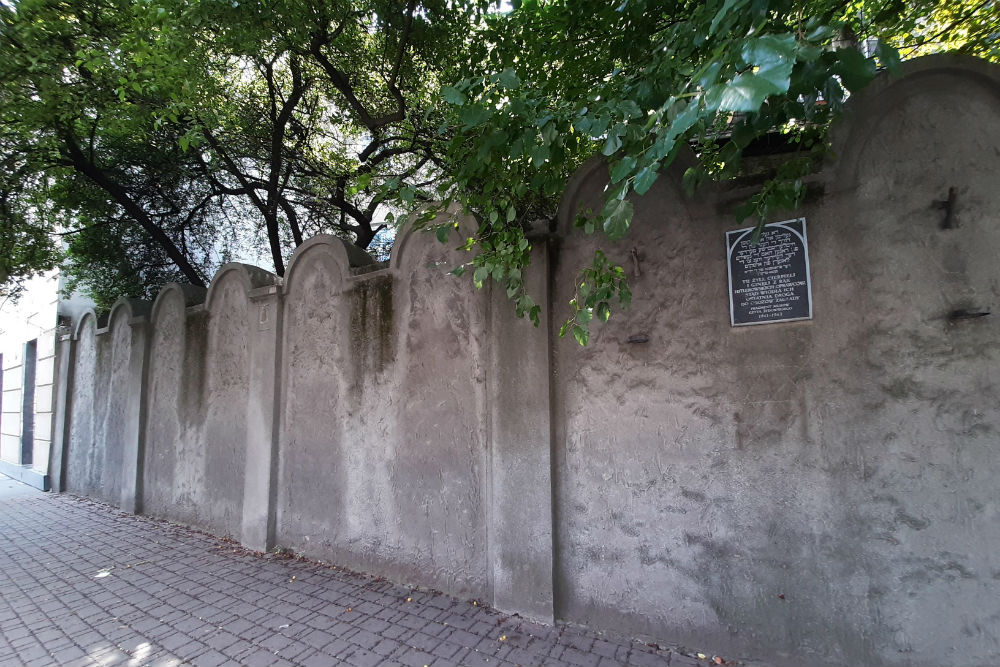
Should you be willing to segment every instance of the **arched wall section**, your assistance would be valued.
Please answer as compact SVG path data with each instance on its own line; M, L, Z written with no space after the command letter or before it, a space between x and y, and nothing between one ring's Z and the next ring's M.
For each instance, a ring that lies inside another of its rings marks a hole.
M241 534L247 431L251 343L251 322L248 289L251 284L246 273L240 268L229 270L224 268L212 282L206 299L207 329L204 368L204 399L201 406L204 421L201 428L202 459L203 463L201 493L205 501L205 512L201 518L210 530L219 534L237 536Z
M100 466L103 461L103 451L98 453L93 424L98 420L97 410L99 401L96 395L98 362L97 356L97 316L92 312L86 312L75 326L76 350L74 367L70 423L67 445L67 471L65 479L65 490L82 495L99 495Z
M143 508L149 514L199 526L208 505L205 477L205 445L202 430L203 423L204 367L207 332L207 314L201 305L205 291L171 284L161 291L153 308L148 385L149 389L143 487Z
M429 234L407 241L409 259L401 267L351 276L340 241L319 238L301 246L292 262L284 290L283 379L284 392L279 449L279 477L276 511L276 541L307 553L360 568L385 572L405 580L478 596L486 591L483 492L484 443L481 431L483 379L478 348L484 324L484 299L444 271L426 268L431 260L455 261L439 255L442 247Z
M440 586L472 596L487 596L491 569L487 552L488 433L485 427L488 411L488 295L473 288L469 281L448 273L467 258L453 248L462 242L453 235L447 244L440 243L431 233L410 232L394 268L394 357L396 386L404 390L383 404L393 414L395 429L392 473L388 481L396 495L399 546L414 553L409 565L416 571L429 566ZM460 218L459 229L467 233L473 222Z
M335 417L347 412L345 398L351 385L348 346L350 335L350 308L343 297L348 275L347 258L337 239L329 243L323 239L310 241L298 250L290 266L284 294L284 400L278 461L279 469L276 514L276 538L279 543L312 551L333 551L346 533L346 472L344 459L348 444L344 442L342 422Z
M91 312L84 315L76 328L77 350L75 360L71 422L68 443L68 470L66 487L69 491L98 498L116 505L122 503L123 483L127 489L134 482L127 466L127 451L133 446L135 422L131 417L134 395L133 369L134 357L133 326L136 319L141 319L148 310L144 302L123 299L116 303L109 314L107 327L97 329L97 316Z
M735 226L706 199L685 202L676 188L680 174L669 174L637 201L633 229L609 256L627 269L635 296L632 308L595 332L588 347L555 346L556 615L567 620L662 637L683 637L726 650L821 664L887 664L993 662L999 657L996 637L977 631L975 618L1000 618L999 587L987 545L1000 539L993 502L1000 463L994 448L1000 423L1000 351L996 318L953 319L953 313L995 312L1000 291L998 211L1000 152L983 138L1000 136L997 85L955 60L917 67L916 77L878 85L840 129L839 164L827 169L827 195L794 214L807 219L814 316L809 322L730 327L724 233ZM554 304L567 302L575 270L592 256L590 238L564 239L553 278ZM597 203L606 175L594 169L564 209ZM946 212L939 204L957 189L956 228L942 229ZM965 655L958 659L948 647L960 640Z

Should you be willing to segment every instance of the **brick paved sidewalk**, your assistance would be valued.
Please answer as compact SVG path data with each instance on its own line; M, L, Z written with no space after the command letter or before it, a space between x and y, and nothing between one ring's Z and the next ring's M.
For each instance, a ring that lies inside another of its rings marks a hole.
M535 624L438 593L409 589L377 578L351 573L313 562L256 555L215 537L164 522L125 514L105 505L71 496L35 493L0 495L0 665L107 667L248 665L349 665L360 667L379 665L564 665L584 667L611 665L711 665L679 647L655 649L642 643L616 640L575 628Z

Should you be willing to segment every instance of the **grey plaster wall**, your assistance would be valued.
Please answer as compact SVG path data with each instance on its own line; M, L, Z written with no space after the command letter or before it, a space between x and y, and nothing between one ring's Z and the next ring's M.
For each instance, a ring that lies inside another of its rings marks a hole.
M78 326L74 375L71 425L69 430L67 474L65 480L66 489L72 492L111 500L110 494L101 489L105 464L105 449L101 436L106 409L106 393L102 391L98 397L96 390L99 382L103 385L106 375L102 373L99 360L102 355L98 342L96 316L91 312L84 315ZM120 471L120 464L111 463L114 470Z
M343 244L333 237L319 237L300 247L291 263L284 290L284 387L277 504L277 542L301 552L365 569L384 572L404 580L472 595L484 595L487 589L484 482L486 451L483 422L485 388L482 346L486 300L465 282L446 275L444 268L454 266L455 257L442 257L442 246L427 235L400 240L392 268L352 276Z
M740 194L721 192L687 201L669 176L636 203L635 227L612 257L628 269L636 298L632 309L596 332L588 349L559 344L555 359L556 611L564 619L660 637L681 637L777 661L840 664L990 664L1000 658L1000 573L991 547L1000 541L996 484L1000 419L1000 354L996 316L952 322L948 315L957 309L996 309L1000 288L997 174L1000 170L1000 86L995 68L941 59L915 63L903 80L883 80L855 105L835 144L840 161L826 170L826 196L806 207L815 317L806 322L730 328L724 244L726 202ZM589 240L570 235L563 243L553 281L555 304L568 301L574 271L590 257ZM596 202L607 175L598 164L579 177L564 207L564 226L578 206ZM943 231L934 200L947 198L949 186L959 191L960 228ZM633 333L649 336L647 344L628 344Z
M71 411L65 457L68 462L64 483L66 490L98 498L116 505L122 504L124 491L128 496L134 481L134 455L129 453L136 447L136 425L133 416L137 385L132 366L136 360L134 355L144 356L144 351L133 343L133 318L136 313L132 303L122 299L112 310L108 317L107 326L99 328L93 311L86 312L77 327L77 341L73 372Z
M199 305L204 299L204 290L170 285L159 294L153 310L149 386L149 410L144 468L143 507L148 514L200 526L204 516L210 511L205 480L205 447L201 432L204 392L204 361L207 326L205 309Z
M811 321L732 328L729 323L724 233L733 228L731 210L751 193L722 186L689 199L679 191L681 163L635 203L634 229L608 255L628 270L634 307L594 329L588 348L556 337L580 267L591 263L595 240L569 230L579 207L597 207L608 176L599 161L585 166L569 184L554 237L535 240L525 282L543 311L540 329L516 318L502 294L447 274L467 257L423 233L403 232L388 266L377 266L333 237L317 237L298 248L284 281L255 267L227 264L204 291L168 285L153 305L122 301L101 329L93 312L79 318L73 339L61 340L52 454L55 486L235 537L254 550L282 546L313 557L490 602L502 610L550 621L554 618L761 659L769 664L994 664L1000 660L1000 566L992 555L999 540L1000 353L997 315L955 320L954 312L996 311L1000 294L1000 188L1000 74L995 66L951 57L908 62L903 78L883 77L851 102L851 112L835 133L835 157L811 183L817 192L796 215L807 218L814 308ZM957 196L956 228L941 228L950 187Z
M249 314L248 283L238 268L221 272L211 285L206 302L208 314L208 327L204 368L204 399L201 404L203 423L200 441L203 473L201 489L205 502L201 519L208 528L218 534L237 536L241 534L243 499L243 486L246 458L248 381L249 373Z

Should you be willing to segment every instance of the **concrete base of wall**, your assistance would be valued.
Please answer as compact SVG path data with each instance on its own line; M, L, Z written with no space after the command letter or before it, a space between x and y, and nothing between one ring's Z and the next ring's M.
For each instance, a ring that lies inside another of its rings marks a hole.
M50 482L49 475L36 470L29 466L0 461L0 473L8 476L21 482L43 491L50 491Z

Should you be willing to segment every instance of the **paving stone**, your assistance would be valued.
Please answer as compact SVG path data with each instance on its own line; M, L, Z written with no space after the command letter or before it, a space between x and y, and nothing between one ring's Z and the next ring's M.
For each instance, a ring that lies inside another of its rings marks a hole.
M332 667L340 662L334 657L318 651L316 651L310 654L306 654L298 658L296 662L303 667Z
M471 650L463 656L460 664L466 667L494 667L500 663L500 660L493 655L474 650Z
M386 661L384 657L374 652L365 650L358 650L353 653L345 660L351 665L355 667L375 667L382 664Z
M668 652L664 655L648 652L633 650L629 655L627 664L636 667L657 667L661 665L670 665L673 661L673 654Z
M219 667L230 663L231 659L227 656L215 650L210 650L202 654L197 657L196 664L200 667Z
M399 648L399 643L388 639L383 639L371 649L372 651L383 656L389 656Z
M416 649L410 649L400 654L393 654L392 660L408 667L421 667L426 666L434 661L435 657L427 652Z

